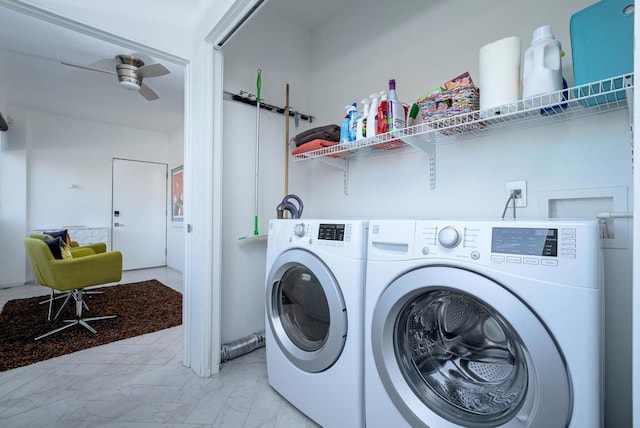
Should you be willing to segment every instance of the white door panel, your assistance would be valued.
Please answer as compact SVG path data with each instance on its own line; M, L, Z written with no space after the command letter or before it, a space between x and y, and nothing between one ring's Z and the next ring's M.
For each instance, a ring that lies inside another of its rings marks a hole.
M123 257L123 269L128 270L160 266L166 265L166 233L167 211L167 165L155 163L114 159L113 164L112 246L114 250L122 251Z

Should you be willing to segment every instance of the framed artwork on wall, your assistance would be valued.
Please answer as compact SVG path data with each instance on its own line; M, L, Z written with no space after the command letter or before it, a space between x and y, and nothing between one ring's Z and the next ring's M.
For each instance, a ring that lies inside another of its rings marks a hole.
M171 170L171 221L176 222L183 222L184 215L183 196L183 165L181 165Z

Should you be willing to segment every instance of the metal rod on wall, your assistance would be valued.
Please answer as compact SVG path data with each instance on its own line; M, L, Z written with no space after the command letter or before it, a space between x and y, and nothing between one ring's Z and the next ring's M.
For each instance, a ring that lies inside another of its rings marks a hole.
M223 91L224 99L234 101L241 102L253 106L257 106L256 95L243 91L238 94L234 94L226 91ZM266 103L261 98L260 103L260 108L285 115L287 114L285 108L276 106ZM316 117L298 112L294 109L289 108L288 116L295 117L297 113L299 119L312 123L315 118Z

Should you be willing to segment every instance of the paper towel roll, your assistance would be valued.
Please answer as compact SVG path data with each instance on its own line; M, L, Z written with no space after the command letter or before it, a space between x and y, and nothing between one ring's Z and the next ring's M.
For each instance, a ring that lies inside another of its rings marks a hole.
M482 47L479 52L479 72L480 110L493 109L488 111L488 115L501 114L499 106L515 102L519 99L521 51L521 38L514 36L498 40Z

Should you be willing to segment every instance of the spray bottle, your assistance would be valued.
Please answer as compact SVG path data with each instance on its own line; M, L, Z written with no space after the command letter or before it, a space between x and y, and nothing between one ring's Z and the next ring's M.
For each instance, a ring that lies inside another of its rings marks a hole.
M358 114L359 116L357 109L357 103L355 102L350 106L349 113L350 120L349 125L349 141L355 141L356 139L357 123Z
M340 138L340 143L344 144L349 142L349 138L350 116L350 111L352 107L351 105L347 105L346 107L345 105L346 113L341 123Z
M357 120L356 140L362 139L366 137L366 127L367 119L369 115L369 100L370 99L366 98L361 101L361 103L363 106L363 111L359 116Z
M388 105L387 96L385 90L380 92L381 97L381 101L380 101L378 109L377 122L377 134L382 134L388 132Z
M366 127L366 137L371 137L376 135L378 130L378 123L377 119L379 103L378 105L378 94L373 92L370 96L371 100L371 104L369 110L369 114L367 118Z
M389 82L388 118L389 123L388 128L389 132L405 128L406 119L405 110L402 104L399 100L395 89L396 85L395 79L391 79Z

